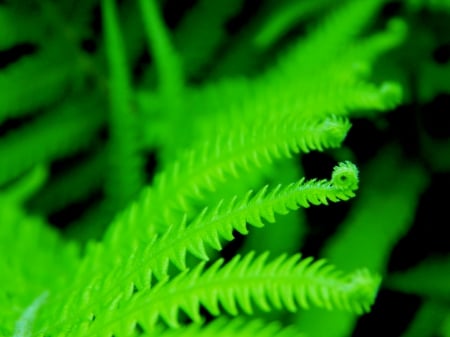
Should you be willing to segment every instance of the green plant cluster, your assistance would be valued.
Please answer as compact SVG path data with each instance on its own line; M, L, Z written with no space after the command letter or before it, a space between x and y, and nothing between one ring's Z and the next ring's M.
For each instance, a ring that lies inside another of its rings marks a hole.
M450 260L445 256L433 256L413 266L391 267L402 242L418 224L420 206L439 173L443 182L450 170L450 143L444 127L431 123L416 110L427 109L440 118L439 107L449 100L450 34L448 1L324 0L283 1L203 0L184 2L172 0L100 1L5 0L0 2L0 250L0 336L27 337L237 336L300 336L335 337L371 335L371 317L385 317L384 336L450 336ZM388 292L420 299L404 327L389 329L388 313L381 303ZM409 106L416 114L404 113Z

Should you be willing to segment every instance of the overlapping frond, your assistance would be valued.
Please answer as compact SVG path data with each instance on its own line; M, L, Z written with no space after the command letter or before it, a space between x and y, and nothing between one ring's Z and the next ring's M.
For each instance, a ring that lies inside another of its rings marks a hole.
M223 129L228 128L227 119L253 120L273 115L296 114L297 116L318 118L333 114L346 115L363 110L385 111L399 104L402 97L402 91L398 85L389 81L376 85L367 81L367 77L374 60L388 50L400 44L405 36L405 23L394 19L386 31L358 40L357 37L374 16L383 1L379 0L371 0L364 3L349 1L341 8L333 10L331 15L315 28L312 34L303 41L296 41L288 51L283 53L277 64L261 75L253 78L228 78L200 89L189 91L187 95L187 111L191 112L182 117L178 129L188 125L193 128L180 131L176 140L169 142L167 158L173 156L172 142L182 148L196 139L210 139L216 132L214 125L220 125ZM170 138L171 131L169 126L166 136Z
M144 331L151 331L160 319L173 328L179 325L178 315L181 310L195 322L201 322L200 308L203 307L215 316L223 312L235 316L242 312L251 315L257 310L267 311L284 309L294 312L301 308L308 308L314 306L331 310L342 310L360 314L369 310L373 302L381 279L364 268L345 275L323 260L314 261L310 258L301 259L300 254L289 257L283 255L269 262L267 253L255 257L253 252L242 258L238 255L225 265L219 260L206 270L203 262L194 269L183 273L168 282L161 282L150 290L141 292L126 300L119 300L113 307L121 307L121 312L110 310L105 312L88 326L75 327L74 336L90 335L95 336L100 334L121 336L138 322Z
M250 191L242 198L235 197L227 202L221 202L214 208L210 210L206 208L190 222L172 226L161 236L139 228L135 222L140 220L141 213L151 202L151 192L142 205L136 204L115 221L118 230L109 232L104 245L93 245L79 272L80 289L76 291L84 294L77 297L88 298L93 290L99 297L101 293L108 298L117 296L119 290L107 280L104 280L94 288L81 286L85 280L100 264L105 266L105 272L110 273L110 268L114 268L111 277L121 281L117 284L128 284L130 288L136 287L141 290L149 288L153 274L159 279L163 279L167 274L170 262L180 270L186 269L186 258L187 252L203 260L208 260L207 246L220 251L224 240L231 241L235 230L243 234L248 234L248 225L259 227L264 226L264 222L275 222L275 214L286 214L288 211L311 205L326 204L331 201L347 200L353 196L358 184L358 171L352 163L342 163L335 168L331 180L302 180L284 187L280 185L269 192L267 186L256 193ZM129 238L139 230L140 235L134 239ZM115 261L109 260L114 251ZM64 305L71 307L67 299Z
M294 153L338 147L345 137L350 127L349 121L343 118L330 117L320 121L301 121L289 119L281 120L274 119L273 123L267 124L261 122L256 124L250 133L244 126L231 131L227 134L221 133L213 143L204 143L189 151L171 166L164 170L156 177L154 186L143 191L138 201L132 204L130 209L116 219L106 235L106 241L120 237L127 232L131 233L135 230L141 232L146 231L140 224L144 221L150 226L157 230L162 232L171 225L179 223L183 213L193 211L195 205L203 201L208 192L214 191L217 187L229 178L235 178L244 174L255 173L263 166L269 164L275 159L289 157Z
M191 222L171 227L161 236L153 235L132 240L127 239L127 245L119 235L110 237L106 244L92 244L87 252L89 257L83 262L75 279L68 291L49 299L49 310L45 315L59 312L61 323L70 316L75 325L81 324L91 314L96 315L106 308L115 312L117 303L130 301L141 293L164 286L170 263L180 270L186 270L186 258L187 252L203 260L208 260L207 246L220 251L224 240L231 241L235 230L243 234L248 234L247 224L258 227L264 226L264 222L275 222L275 214L284 214L291 210L313 205L326 204L330 201L346 200L354 196L354 192L358 185L358 171L352 163L344 162L335 167L331 180L302 180L284 187L280 185L269 192L267 186L256 193L250 191L241 199L236 197L227 202L221 202L212 210L205 209ZM135 221L140 219L130 210L127 217ZM88 301L92 296L102 299L94 305ZM158 281L151 289L153 275ZM65 300L60 302L62 296ZM113 253L115 258L111 259ZM102 268L98 269L99 264Z
M336 55L340 55L345 49L351 45L354 40L374 16L377 10L382 4L383 0L368 0L363 2L359 1L348 1L330 14L318 26L305 40L294 47L278 64L278 71L287 76L295 76L295 74L309 73L313 69L320 69L322 66L330 64Z
M214 143L203 143L196 147L175 163L155 179L155 191L161 203L166 204L165 211L169 212L173 209L177 211L190 211L190 199L202 200L202 192L214 191L217 186L229 177L237 177L253 172L276 159L287 157L300 152L306 153L312 150L322 150L339 146L349 130L350 124L346 119L332 117L321 120L297 120L289 118L283 119L273 119L273 123L267 123L267 119L262 123L256 123L250 131L245 124L230 130L227 134L221 133ZM166 226L171 224L170 213L158 218L165 220Z
M383 2L377 0L364 2L349 2L337 10L316 28L308 39L296 43L281 57L276 66L271 68L263 77L265 83L274 81L272 88L282 88L282 93L275 95L280 98L284 97L286 101L293 101L297 106L301 106L302 115L313 116L318 116L331 113L343 115L348 115L360 110L369 110L386 111L399 104L402 92L398 84L387 82L377 86L367 81L369 75L375 59L387 51L399 45L405 38L407 29L405 23L398 18L390 21L386 30L358 40L357 36Z
M275 214L285 214L300 207L307 207L311 204L315 205L326 204L330 201L335 202L353 197L358 185L358 173L356 168L352 163L344 162L335 167L331 180L314 180L306 181L302 179L298 182L283 187L279 185L269 192L267 185L256 193L250 191L242 198L235 197L228 201L219 202L213 209L206 208L188 224L185 219L180 225L173 225L160 237L152 239L151 247L147 246L142 253L146 255L145 262L139 262L160 279L166 276L170 261L180 270L186 269L186 256L187 252L203 260L208 260L207 246L217 250L221 250L223 240L229 241L233 239L233 231L237 231L242 234L248 234L248 226L263 227L265 222L275 222ZM111 237L112 242L117 242L121 239L118 235ZM128 219L137 219L134 214L130 213ZM138 276L126 275L131 280ZM136 271L132 274L139 275Z

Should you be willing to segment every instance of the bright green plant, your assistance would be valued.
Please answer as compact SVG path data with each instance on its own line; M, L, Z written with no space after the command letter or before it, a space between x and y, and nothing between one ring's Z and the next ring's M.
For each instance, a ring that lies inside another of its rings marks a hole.
M394 245L408 229L421 192L428 180L421 166L401 161L397 146L390 144L359 172L352 153L344 143L352 127L352 119L369 120L393 110L404 101L403 77L384 56L403 46L408 35L408 22L397 16L377 25L385 1L263 1L261 12L235 37L224 28L245 6L240 0L196 1L171 31L165 25L160 8L168 3L145 0L117 3L113 0L55 1L6 1L0 5L1 49L11 51L14 61L7 61L0 74L0 227L0 336L75 336L239 336L351 336L358 316L372 311ZM307 238L309 226L302 209L342 202L349 201L352 207L336 233L324 243L319 257L307 257L297 252ZM329 177L304 178L299 159L311 152L325 152L336 162L329 167ZM98 201L88 203L81 216L73 213L69 225L61 231L50 225L53 213L88 197L94 191L102 191ZM389 287L420 294L408 281L422 276L394 275L388 281ZM305 36L286 38L299 22L309 27ZM148 157L155 156L155 173L148 174ZM445 335L446 314L438 323ZM412 12L422 5L411 0ZM245 243L233 247L236 236Z

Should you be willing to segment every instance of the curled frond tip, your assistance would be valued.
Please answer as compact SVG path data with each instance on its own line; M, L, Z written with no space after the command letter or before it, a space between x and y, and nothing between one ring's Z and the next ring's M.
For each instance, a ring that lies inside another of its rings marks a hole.
M335 166L332 173L332 177L331 181L335 187L346 189L355 190L358 188L359 178L359 171L355 164L348 161L344 161Z

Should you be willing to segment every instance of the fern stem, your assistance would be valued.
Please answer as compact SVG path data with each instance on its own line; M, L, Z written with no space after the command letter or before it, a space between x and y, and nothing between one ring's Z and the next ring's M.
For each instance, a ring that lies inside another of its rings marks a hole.
M151 49L151 55L153 56L158 74L160 92L164 98L165 104L177 99L183 85L183 77L180 62L172 45L166 28L158 11L157 5L154 0L138 0L141 10L149 45Z
M128 67L118 21L118 16L114 0L102 0L102 11L106 43L106 49L109 63L110 79L109 85L110 113L109 117L111 138L110 143L110 160L111 170L108 177L110 179L106 185L107 194L112 205L112 209L119 209L125 206L129 201L137 192L143 183L143 177L141 171L141 162L137 152L137 142L136 127L133 114L130 106L132 93L131 82L128 71Z

